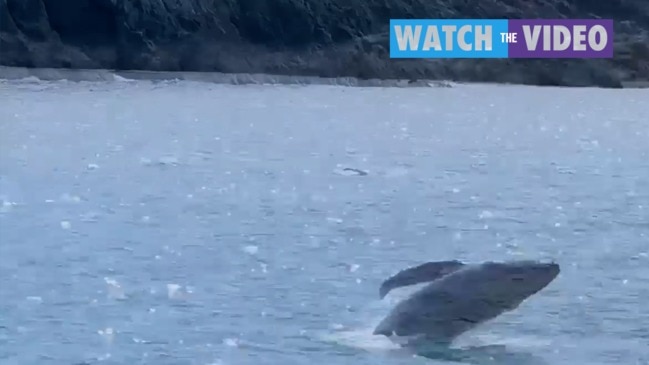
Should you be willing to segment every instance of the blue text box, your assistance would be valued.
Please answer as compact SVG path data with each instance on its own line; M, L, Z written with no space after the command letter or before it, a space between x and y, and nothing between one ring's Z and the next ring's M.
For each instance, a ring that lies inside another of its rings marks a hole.
M508 20L504 19L390 19L390 58L508 58L508 44L502 41L501 33L508 33Z

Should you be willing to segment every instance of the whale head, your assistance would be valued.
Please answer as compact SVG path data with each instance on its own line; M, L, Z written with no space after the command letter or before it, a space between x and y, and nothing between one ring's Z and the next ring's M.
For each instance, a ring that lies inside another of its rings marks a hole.
M547 263L536 261L512 261L510 262L489 262L481 264L474 273L474 279L471 286L477 286L476 292L485 295L485 299L493 303L497 303L506 310L515 309L523 301L543 289L555 279L560 272L560 268L559 264L552 262Z

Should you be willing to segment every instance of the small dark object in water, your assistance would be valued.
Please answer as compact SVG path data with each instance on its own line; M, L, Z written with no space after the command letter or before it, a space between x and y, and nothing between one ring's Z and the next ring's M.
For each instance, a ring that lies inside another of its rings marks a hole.
M351 168L344 168L343 171L348 171L355 172L359 175L361 176L365 176L369 174L365 171L359 169Z

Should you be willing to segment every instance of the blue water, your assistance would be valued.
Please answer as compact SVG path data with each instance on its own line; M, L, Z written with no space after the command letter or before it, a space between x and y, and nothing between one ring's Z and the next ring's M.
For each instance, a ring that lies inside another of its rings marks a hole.
M544 88L480 85L422 89L349 88L320 86L230 86L185 82L46 82L27 80L0 82L0 362L4 365L53 364L244 364L451 364L443 357L432 359L417 356L370 332L397 301L400 294L378 301L378 285L393 272L428 260L458 259L471 262L516 259L556 259L563 267L556 281L516 309L458 339L453 357L462 364L556 365L649 364L649 124L648 91ZM367 175L358 175L344 168L362 169Z

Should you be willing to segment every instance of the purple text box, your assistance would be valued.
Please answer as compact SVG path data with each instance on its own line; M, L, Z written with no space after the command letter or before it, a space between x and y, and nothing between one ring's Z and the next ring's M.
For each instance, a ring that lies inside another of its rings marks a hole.
M516 43L509 43L508 58L612 58L614 36L613 23L612 19L509 19L508 24L508 31L516 34Z

